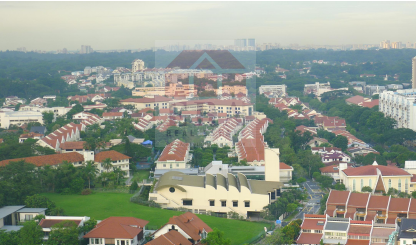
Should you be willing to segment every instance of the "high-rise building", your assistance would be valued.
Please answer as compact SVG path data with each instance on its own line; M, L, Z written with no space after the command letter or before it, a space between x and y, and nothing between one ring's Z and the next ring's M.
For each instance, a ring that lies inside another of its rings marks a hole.
M234 45L238 47L246 47L247 45L247 39L237 39L234 41Z
M415 89L416 89L416 58L415 56L412 60L412 88Z
M86 54L94 52L93 51L93 50L90 45L81 45L81 49L80 53L82 54Z
M248 46L255 47L256 45L255 39L248 39Z
M142 70L144 70L144 61L140 60L141 59L137 59L133 61L132 64L132 72L136 72Z

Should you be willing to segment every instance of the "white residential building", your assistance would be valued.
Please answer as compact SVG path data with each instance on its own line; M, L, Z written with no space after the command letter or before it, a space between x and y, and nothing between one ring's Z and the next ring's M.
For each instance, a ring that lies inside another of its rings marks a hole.
M189 162L191 161L192 157L189 152L190 150L190 144L183 142L177 139L166 146L156 162L156 169L185 169L190 168Z
M398 90L395 92L389 91L385 91L380 94L379 103L379 111L385 114L385 116L391 117L397 121L397 128L408 128L416 131L416 102L416 89L408 89L406 90Z
M144 70L144 61L140 60L141 59L137 59L133 61L132 64L132 72L136 72L139 71Z
M286 94L287 86L284 84L280 85L261 85L259 88L259 94L263 94L266 92L270 92L276 95L281 96L282 96Z
M43 118L42 114L43 113L30 111L26 112L22 112L20 111L16 112L12 111L14 112L0 112L0 127L6 129L7 129L12 125L23 126L21 125L27 124L33 122L38 122L42 124L43 124Z

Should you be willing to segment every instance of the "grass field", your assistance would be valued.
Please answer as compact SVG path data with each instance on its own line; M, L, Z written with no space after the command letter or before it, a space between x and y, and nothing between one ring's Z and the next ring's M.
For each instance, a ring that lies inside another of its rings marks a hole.
M133 176L133 180L135 180L140 183L141 182L145 179L148 179L150 174L150 170L138 170L140 171L136 171Z
M182 212L153 208L132 203L129 201L131 194L116 193L102 192L89 195L63 195L52 193L45 193L43 194L56 203L57 207L62 207L65 211L65 215L78 216L88 216L98 220L101 220L111 216L130 216L144 219L149 221L149 226L159 227L166 223L170 217L181 214ZM270 224L234 220L202 215L197 215L212 228L215 227L223 231L226 237L231 239L231 244L243 244L264 231L264 227L270 227Z

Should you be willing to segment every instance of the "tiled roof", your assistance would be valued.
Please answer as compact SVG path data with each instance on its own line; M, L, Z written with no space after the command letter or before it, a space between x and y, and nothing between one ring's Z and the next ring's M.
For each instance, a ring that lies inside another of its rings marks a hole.
M416 176L414 173L411 178L411 183L416 183Z
M350 195L350 191L343 191L331 190L327 201L327 204L331 204L338 205L343 204L344 206L347 202L349 195Z
M55 149L57 142L62 143L63 138L65 141L73 135L74 135L76 131L81 132L81 131L85 125L81 124L70 123L58 129L41 139L43 141L49 145L54 149Z
M346 243L346 245L368 245L370 244L370 240L360 240L352 239L348 239Z
M159 161L166 161L170 160L179 161L185 161L187 151L190 144L189 143L185 143L181 141L177 138L176 140L166 146L162 152L158 160Z
M369 165L360 167L353 168L349 168L342 171L348 176L360 176L371 175L376 176L377 174L377 170L379 170L380 171L382 176L401 176L406 175L410 176L410 174L404 170L400 168L390 166L374 165Z
M120 102L133 103L149 103L162 102L166 102L171 101L171 99L166 97L160 96L156 96L153 98L146 98L148 97L142 98L132 98L121 100L120 101Z
M253 104L250 104L244 102L244 101L232 99L227 100L215 99L204 99L200 100L193 100L181 102L177 102L173 104L179 106L184 105L182 106L191 105L200 105L204 104L211 105L218 105L237 106L248 106Z
M136 237L139 233L143 231L143 229L148 223L148 221L132 217L109 217L96 225L96 227L85 235L84 238L108 238L113 239L117 238L126 239L132 239Z
M95 155L95 159L94 157L95 162L101 162L106 159L109 158L113 161L128 159L132 158L128 156L113 150L109 150L111 151L104 151L99 153Z
M410 201L410 199L408 198L391 198L388 210L390 212L396 212L400 213L403 212L408 212Z
M360 105L363 107L372 108L375 106L378 106L379 104L379 99L376 99L368 102L364 102Z
M297 240L296 243L300 245L306 244L309 245L319 245L323 234L321 233L301 233L301 234Z
M84 160L84 156L76 152L68 152L70 153L55 154L49 155L37 156L21 158L12 159L0 161L0 166L4 166L8 164L10 163L8 162L16 162L21 160L25 160L25 162L33 164L38 167L48 165L57 165L63 163L63 161L67 161L71 163L78 162L83 162Z
M104 117L112 117L119 116L117 117L123 116L123 112L105 112L101 115Z
M348 233L348 235L359 235L361 236L366 235L370 235L372 228L371 222L370 225L359 225L351 224Z
M38 137L42 137L45 135L38 133L34 133L33 132L29 133L20 135L20 138L33 138Z
M180 228L187 234L195 241L197 241L201 239L200 235L199 235L204 229L208 233L212 231L212 229L204 222L194 214L189 212L187 212L179 216L174 216L170 218L168 224L172 224L176 225Z
M302 226L301 224L301 229L314 230L323 230L326 219L315 219L305 218L303 221Z
M387 208L390 198L389 196L371 196L370 199L368 206L368 209L371 210L387 210Z
M346 99L346 102L358 105L360 103L364 102L365 99L363 99L365 98L359 95L355 95L357 96L354 96L350 98Z
M414 199L412 198L410 203L409 212L414 213L416 213L416 199Z
M322 174L323 173L339 173L338 165L331 165L329 166L324 167L320 168L319 168Z
M84 144L87 142L83 141L80 141L76 142L66 142L60 145L60 148L64 150L67 149L84 149Z
M147 243L144 245L161 245L159 246L166 245L191 245L193 244L180 233L177 231L173 230L166 233Z
M352 192L348 201L347 207L354 207L365 208L369 199L370 194L368 193L358 193Z
M280 162L280 169L282 170L287 169L285 170L294 169L292 167L288 165L283 162Z

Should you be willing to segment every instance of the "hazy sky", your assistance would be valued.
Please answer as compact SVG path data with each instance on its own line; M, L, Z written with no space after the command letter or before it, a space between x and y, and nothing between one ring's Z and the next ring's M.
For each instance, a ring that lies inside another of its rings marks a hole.
M257 43L276 42L284 45L292 43L304 44L377 44L383 40L416 42L416 2L0 2L0 50L13 49L24 47L30 50L34 49L51 50L66 48L70 50L79 50L82 44L91 45L94 50L150 48L154 45L156 40L230 40L238 38L256 38Z

